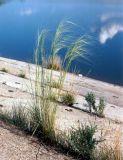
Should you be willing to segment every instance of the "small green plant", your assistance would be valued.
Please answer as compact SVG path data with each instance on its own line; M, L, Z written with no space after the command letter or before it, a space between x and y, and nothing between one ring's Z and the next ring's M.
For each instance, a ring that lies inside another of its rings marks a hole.
M91 92L89 93L85 96L85 100L86 100L89 106L89 110L91 114L92 112L92 108L94 112L99 116L105 116L103 115L105 107L105 102L104 98L101 97L99 100L99 104L97 105L96 106L96 101L95 94Z
M90 113L92 113L92 109L96 110L96 106L95 105L96 102L95 95L91 92L89 93L85 96L85 100L88 102L89 108Z
M64 148L70 152L68 153L73 153L74 155L78 155L78 159L79 158L86 160L92 160L94 156L94 151L96 147L96 145L101 141L99 141L95 138L94 137L94 136L96 132L97 128L94 124L94 126L90 125L80 125L77 129L73 128L67 133L69 134L63 134L58 137L58 143Z
M25 78L26 78L26 77L25 73L22 72L18 74L18 77Z
M2 112L0 109L0 120L4 121L4 122L12 124L11 117L10 118L10 113L6 111L7 112Z
M0 71L8 73L7 72L9 71L5 68L2 68Z
M97 107L97 114L101 116L103 116L104 111L105 107L105 102L104 98L101 97L99 100L99 103Z
M70 106L72 106L75 102L75 98L73 94L71 93L67 93L69 92L66 93L61 96L61 100L63 104Z
M47 69L60 70L62 69L62 63L61 58L57 55L53 56L54 57L50 56L48 59L47 61L46 59L45 66Z

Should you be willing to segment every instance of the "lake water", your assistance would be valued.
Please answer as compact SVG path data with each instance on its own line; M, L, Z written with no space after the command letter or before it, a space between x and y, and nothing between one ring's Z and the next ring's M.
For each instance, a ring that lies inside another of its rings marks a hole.
M97 79L105 81L114 84L123 85L123 0L60 0L7 0L0 0L0 56L26 61L30 61L32 59L34 50L38 31L44 28L48 28L53 33L59 22L64 19L68 19L73 22L77 23L82 29L83 33L86 33L92 36L91 44L88 49L89 55L89 62L81 60L74 62L81 74Z

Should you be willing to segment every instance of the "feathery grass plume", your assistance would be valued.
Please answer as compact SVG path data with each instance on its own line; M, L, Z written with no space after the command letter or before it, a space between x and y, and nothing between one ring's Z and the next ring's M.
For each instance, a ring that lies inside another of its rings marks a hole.
M54 64L54 60L55 58L53 57L57 57L59 53L62 49L68 49L70 46L74 38L73 34L73 30L76 25L76 24L73 23L69 21L61 21L57 28L52 42L51 49L51 63ZM65 77L65 73L64 75L65 72L61 70L60 73L59 81L62 88L64 79L63 77ZM51 68L50 82L51 82L52 76L52 72L53 68ZM62 68L64 67L62 63Z
M58 55L59 51L64 48L69 48L69 46L70 46L72 42L74 37L73 36L73 31L76 25L76 24L73 23L69 21L61 21L60 25L59 23L57 30L56 28L56 32L52 43L51 50L51 52L53 57L56 55Z
M87 38L84 36L80 36L82 37L77 38L72 44L65 55L64 62L63 64L65 64L65 62L68 62L65 68L65 71L69 71L67 70L69 69L72 62L74 60L79 57L83 57L83 58L87 55L85 54L86 52L86 45L90 43L87 42Z
M70 68L72 62L79 57L84 58L86 57L85 52L86 54L87 50L86 48L89 43L89 36L85 35L87 36L83 35L78 37L75 36L75 29L77 29L77 25L76 24L69 21L62 21L59 25L56 31L52 44L51 48L52 64L54 59L53 57L57 56L62 49L65 49L65 55L63 59L62 66L62 68L64 68L64 72L63 70L60 72L60 77L59 79L61 87L62 89L64 82L65 78L67 73ZM51 78L52 76L52 70L51 72Z

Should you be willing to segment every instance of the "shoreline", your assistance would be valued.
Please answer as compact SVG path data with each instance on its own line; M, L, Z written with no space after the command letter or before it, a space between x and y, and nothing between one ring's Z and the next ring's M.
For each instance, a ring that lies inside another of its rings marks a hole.
M100 83L110 85L116 87L123 88L123 85L117 84L112 83L98 79L87 76L84 75L80 73L81 74L75 74L71 72L68 72L68 74L70 74L83 78L87 79ZM14 59L1 56L0 57L0 61L7 61L5 62L9 61L7 62L13 62L24 63L30 65L36 65L33 63L27 62L22 60L18 60Z
M123 88L123 85L114 84L109 82L104 81L97 79L89 77L82 75L82 78L88 79L99 83L102 83L113 86L114 87L116 87ZM78 75L77 74L77 76L78 76Z
M89 77L83 76L84 77L89 79L92 80L99 82L105 83L109 85L111 85L115 87L115 86L118 87L123 88L123 85L116 84L105 81L102 80Z
M105 82L82 76L78 76L72 73L67 73L66 80L65 78L64 86L62 90L65 92L72 92L78 97L82 97L83 99L85 95L89 92L93 92L98 100L100 97L104 97L105 101L112 106L117 106L123 108L123 87L115 85ZM1 71L0 78L0 83L4 83L4 81L7 81L11 87L15 87L17 85L13 84L17 78L17 82L18 80L18 75L23 72L24 72L26 76L26 79L20 80L22 81L21 83L26 80L29 86L30 86L29 82L30 80L35 81L35 76L34 78L35 72L35 64L31 64L21 61L0 57L0 70L3 68L7 69L7 73L4 73L4 75ZM58 79L60 72L58 71L53 71L53 74L54 80L58 80ZM46 69L45 70L49 75L50 70ZM10 78L10 83L9 81Z

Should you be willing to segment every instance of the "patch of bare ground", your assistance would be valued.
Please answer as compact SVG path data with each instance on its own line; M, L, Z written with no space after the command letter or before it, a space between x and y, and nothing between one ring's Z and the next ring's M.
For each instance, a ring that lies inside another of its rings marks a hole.
M25 134L13 126L9 126L4 123L0 121L0 160L72 160L72 158L70 157L68 157L60 153L59 153L52 148L48 146L44 146L46 145L42 143L39 144L38 140L37 139Z

